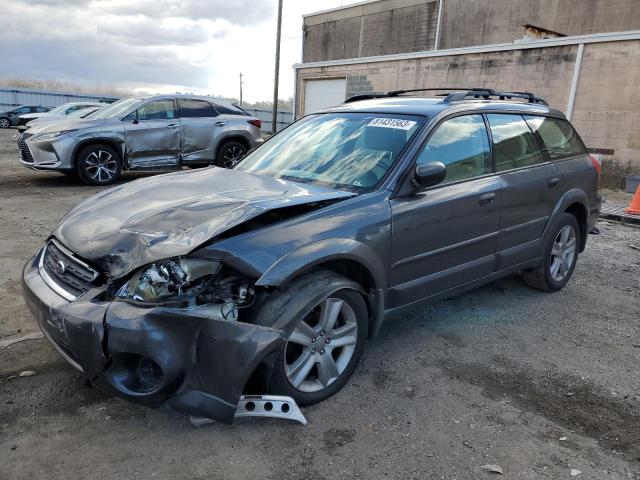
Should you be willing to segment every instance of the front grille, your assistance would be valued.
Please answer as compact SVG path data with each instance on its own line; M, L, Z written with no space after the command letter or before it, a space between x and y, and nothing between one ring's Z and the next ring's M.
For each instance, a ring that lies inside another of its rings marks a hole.
M21 157L24 162L30 163L34 163L34 160L30 150L26 143L26 139L33 135L25 133L20 136L18 140L18 147L21 154Z
M78 259L70 252L56 242L52 240L45 247L40 263L41 273L44 279L52 289L68 300L74 300L81 295L87 292L98 277L99 273L85 263Z

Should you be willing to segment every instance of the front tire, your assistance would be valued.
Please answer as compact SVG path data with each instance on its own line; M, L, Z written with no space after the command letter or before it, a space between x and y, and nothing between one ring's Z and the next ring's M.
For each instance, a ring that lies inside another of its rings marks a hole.
M574 216L565 212L557 220L545 244L543 260L538 267L523 271L523 279L528 286L535 289L548 292L561 290L568 282L575 268L578 256L578 248L581 243L579 224Z
M121 161L117 152L112 148L106 145L99 144L90 145L81 150L78 156L76 171L83 182L89 185L102 186L111 184L120 176L121 170Z
M227 141L220 146L215 163L218 167L227 168L232 168L246 155L247 149L245 145L237 141Z
M281 349L276 360L268 389L269 393L290 396L300 405L309 405L325 400L339 391L347 382L355 370L362 355L368 332L368 316L366 304L356 284L344 277L328 271L317 271L300 277L292 282L287 289L266 302L258 315L256 323L281 328L288 332L288 340ZM278 325L282 320L288 325Z

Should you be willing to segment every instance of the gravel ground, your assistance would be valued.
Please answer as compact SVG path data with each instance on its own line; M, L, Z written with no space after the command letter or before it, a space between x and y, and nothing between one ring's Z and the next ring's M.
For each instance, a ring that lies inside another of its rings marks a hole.
M568 286L556 295L528 290L517 275L389 321L379 338L369 343L361 365L348 386L332 399L303 410L310 423L306 426L270 420L242 420L231 426L216 424L194 429L184 416L151 410L111 398L86 385L76 371L66 365L44 339L25 340L0 350L0 479L98 479L247 478L286 479L415 478L461 479L501 477L482 468L486 464L499 465L506 478L563 478L640 479L640 250L640 229L601 222L601 235L592 235ZM20 295L20 270L62 216L75 203L97 191L54 173L30 172L17 164L13 131L0 131L0 254L4 267L0 273L0 343L38 331ZM37 372L33 377L14 377L25 369ZM123 182L137 176L125 175Z

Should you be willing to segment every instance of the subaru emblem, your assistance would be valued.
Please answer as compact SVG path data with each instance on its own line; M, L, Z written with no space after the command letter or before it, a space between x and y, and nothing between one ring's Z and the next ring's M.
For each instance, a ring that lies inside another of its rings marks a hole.
M57 261L55 265L56 268L55 269L57 274L62 275L64 274L66 270L66 266L64 262L62 261Z

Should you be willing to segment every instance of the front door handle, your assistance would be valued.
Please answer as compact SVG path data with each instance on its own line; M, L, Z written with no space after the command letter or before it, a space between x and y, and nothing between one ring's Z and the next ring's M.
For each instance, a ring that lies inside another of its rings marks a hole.
M178 128L179 126L179 124L170 124L166 126L168 127L166 128L173 129Z
M495 193L491 192L493 193L487 193L480 196L479 203L482 206L488 206L493 204L495 199Z
M553 177L548 180L548 185L551 187L558 185L560 178L558 177Z

